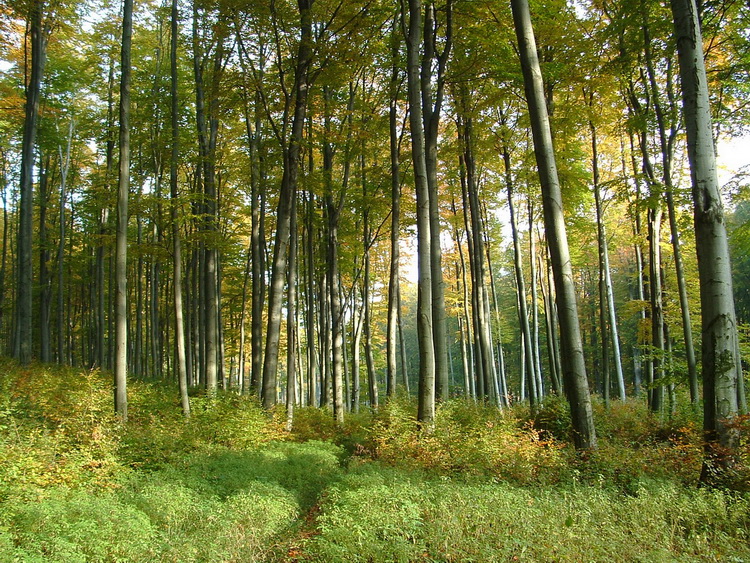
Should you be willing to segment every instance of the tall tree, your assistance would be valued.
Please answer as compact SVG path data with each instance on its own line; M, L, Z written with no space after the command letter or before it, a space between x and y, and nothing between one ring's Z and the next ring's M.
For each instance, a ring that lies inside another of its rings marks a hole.
M560 345L561 351L563 379L570 408L574 432L574 443L578 449L595 449L597 444L586 372L573 277L562 205L562 200L542 79L533 31L528 0L511 0L511 5L524 79L525 91L531 121L535 153L542 192L544 219L555 284L561 340Z
M25 115L22 144L20 186L18 233L17 237L18 255L16 312L16 332L14 336L14 356L22 363L27 363L31 360L33 352L32 341L32 243L33 221L33 168L42 80L45 65L47 40L49 29L43 20L44 0L32 0L29 4L29 11L27 17L31 48L31 67L26 92Z
M130 182L130 141L131 69L131 52L133 25L133 0L123 0L120 97L119 166L119 177L117 207L116 247L115 270L116 292L115 327L115 411L123 421L127 421L127 389L128 349L127 262L128 202Z
M702 322L702 359L704 414L704 426L706 451L701 478L703 483L714 484L730 477L729 473L735 463L740 440L739 429L733 423L738 413L738 380L742 375L737 342L737 329L726 227L716 165L708 88L705 67L699 12L695 0L671 0L681 78L683 110L688 142L688 157L690 163L700 287Z
M190 417L190 403L188 395L188 382L187 355L183 309L182 256L182 246L178 210L179 203L178 196L179 123L178 74L177 56L178 38L178 20L179 16L177 0L172 0L170 21L171 31L170 54L170 64L171 86L170 92L171 112L171 141L170 178L170 195L171 201L170 214L172 233L173 265L173 288L174 296L176 367L181 405L184 416Z
M282 137L283 146L283 174L279 198L270 285L268 289L268 315L262 384L262 401L265 408L269 408L277 403L277 372L279 349L282 302L289 241L291 234L291 224L292 206L296 198L300 160L300 153L310 81L310 68L313 57L312 40L312 7L315 0L297 0L300 19L300 36L295 63L293 93L286 95L287 115L289 104L293 102L293 108L291 130L288 140ZM279 51L283 47L278 45Z
M431 247L430 194L427 176L426 157L422 110L420 70L420 47L422 40L422 0L408 0L408 22L406 38L407 48L407 78L412 156L416 196L417 214L417 244L418 286L417 325L419 353L418 421L429 425L435 417L435 349L433 332Z

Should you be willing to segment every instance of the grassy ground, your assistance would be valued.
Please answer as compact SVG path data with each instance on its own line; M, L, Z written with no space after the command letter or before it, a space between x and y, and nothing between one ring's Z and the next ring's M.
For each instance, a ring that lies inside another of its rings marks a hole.
M88 562L309 561L329 562L456 561L750 561L750 496L747 492L698 489L701 452L697 416L689 408L664 421L653 417L636 401L595 408L601 449L583 457L571 450L565 403L551 398L543 410L533 415L521 405L505 412L457 401L441 406L433 432L419 435L411 402L399 398L376 414L351 415L339 429L326 411L298 409L294 431L285 433L283 416L267 418L255 401L231 395L193 399L194 413L189 423L182 419L174 389L134 381L130 388L130 421L123 427L111 414L111 382L100 374L37 366L24 369L0 360L0 561Z

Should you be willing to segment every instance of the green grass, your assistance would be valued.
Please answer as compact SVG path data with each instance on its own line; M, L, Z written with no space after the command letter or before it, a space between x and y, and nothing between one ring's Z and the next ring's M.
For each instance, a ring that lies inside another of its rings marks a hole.
M750 496L746 493L696 488L701 459L700 424L690 408L664 421L649 415L643 404L614 402L608 411L595 403L600 449L582 457L571 447L566 403L552 399L533 415L523 405L504 412L455 400L439 407L433 430L419 433L415 423L415 405L402 397L377 412L348 416L343 427L336 426L329 413L316 409L298 409L292 433L283 431L283 415L268 418L256 401L231 394L193 399L194 413L190 421L183 420L173 387L133 382L130 386L130 421L124 426L112 416L110 379L98 373L37 366L25 369L0 359L0 511L0 561L38 562L367 561L750 561Z

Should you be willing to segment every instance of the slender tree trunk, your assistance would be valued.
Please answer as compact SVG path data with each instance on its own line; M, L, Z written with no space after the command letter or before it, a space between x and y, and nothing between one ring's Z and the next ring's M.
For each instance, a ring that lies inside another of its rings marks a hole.
M597 444L587 380L572 270L562 207L562 201L542 80L527 0L511 0L527 99L531 120L535 151L542 190L545 229L552 261L561 330L561 352L563 372L574 431L574 441L577 449L595 449Z
M39 286L39 326L40 360L44 363L50 362L51 351L50 340L50 317L51 295L51 284L48 266L50 255L50 243L47 226L47 212L49 201L49 178L50 156L40 158L38 190L39 194Z
M435 369L435 393L438 400L447 400L449 396L449 371L448 364L445 301L442 265L441 237L438 182L437 177L437 146L445 80L445 70L452 45L452 0L447 0L446 7L445 35L442 42L443 51L437 54L437 35L438 25L435 19L436 11L433 1L427 1L424 12L423 51L420 71L422 114L424 133L425 164L428 190L428 201L430 232L430 259L432 294L432 323ZM433 77L433 66L437 68ZM435 90L433 99L433 86Z
M23 364L30 363L33 354L32 337L33 278L32 267L33 199L33 168L42 80L46 57L47 30L43 27L42 14L43 0L33 0L29 7L28 24L31 42L31 70L26 92L25 115L21 155L19 217L17 241L18 255L16 317L16 332L14 340L14 356Z
M297 308L296 304L298 247L297 242L297 207L295 203L292 207L291 214L290 229L292 233L290 237L287 292L287 355L286 408L287 412L286 427L287 431L291 431L294 418L294 411L296 400L297 374L296 366L297 350L297 326L296 322Z
M127 327L128 321L127 298L127 250L128 200L130 181L130 101L132 22L133 0L123 0L123 22L121 60L120 113L119 152L120 158L117 212L115 273L116 291L115 326L115 410L122 421L127 421L127 359L128 344Z
M649 281L651 308L651 330L653 378L649 395L649 406L652 412L660 412L662 408L664 389L660 381L663 377L663 362L664 350L663 327L664 325L661 274L661 250L660 246L661 232L661 224L663 215L660 203L655 201L653 208L649 209L649 222L648 226L649 238Z
M400 251L399 247L400 233L400 198L401 192L399 168L400 145L398 135L398 97L400 81L398 64L399 44L397 32L398 15L395 15L391 36L391 58L392 64L390 84L389 115L389 125L391 188L391 218L390 257L388 291L387 332L386 347L387 362L386 393L389 398L395 395L397 384L397 330Z
M305 118L309 86L309 69L312 62L312 24L311 11L313 0L298 0L301 28L294 82L294 111L291 134L283 156L283 174L277 212L277 223L268 304L268 318L262 382L262 400L264 408L268 409L275 405L277 400L277 370L279 350L281 315L285 274L290 233L291 209L296 199L300 158L300 150Z
M309 193L307 200L306 228L307 280L305 289L307 298L306 317L307 348L308 362L308 406L316 405L317 395L318 356L315 331L316 323L316 300L315 265L314 260L315 252L314 233L315 227L313 223L314 211L313 195Z
M677 42L682 88L683 110L688 142L688 154L691 170L702 315L702 355L704 406L704 425L706 452L701 478L702 483L717 483L731 476L730 472L736 462L740 440L740 430L733 423L738 413L738 381L742 376L740 359L737 355L737 330L727 236L717 172L712 132L709 98L698 9L694 0L671 0Z
M534 228L535 214L533 200L529 193L528 200L529 265L530 266L531 312L532 323L531 328L534 369L536 380L538 399L541 404L545 394L542 369L539 334L538 296L537 287L536 256L536 239L534 235Z
M667 129L666 117L662 106L661 94L657 83L651 51L650 30L647 22L643 24L644 42L644 53L652 96L654 111L659 131L659 138L662 156L662 179L667 207L678 292L682 317L683 332L690 390L691 403L698 404L698 384L697 367L693 342L692 327L682 255L673 196L674 188L672 182L671 166L677 133L675 103L672 88L672 59L667 60L667 94L669 103L668 108L673 115L669 132Z
M620 400L624 401L626 396L620 349L619 336L615 309L610 267L607 237L604 222L599 173L598 147L596 131L593 121L589 120L589 125L592 141L592 153L593 183L597 220L597 231L599 254L601 283L602 287L600 291L600 307L603 319L602 326L602 334L604 334L606 319L609 323L609 331L612 343L616 380ZM594 112L594 97L592 92L590 96L590 109ZM607 354L606 369L608 369L609 350L603 347L603 354ZM605 391L605 398L609 398L609 386ZM606 309L607 315L603 314Z
M179 204L178 195L179 126L178 72L177 59L178 31L178 9L177 0L171 0L171 21L170 65L171 83L170 97L171 105L171 148L170 171L170 214L172 234L173 256L173 280L175 324L176 367L182 412L187 419L190 415L190 403L188 393L188 379L187 352L183 314L182 248L178 208Z
M422 37L422 0L409 0L409 21L407 39L407 78L409 105L409 117L412 147L412 157L416 194L417 222L418 299L417 325L419 356L418 422L430 426L435 417L435 353L433 329L431 252L430 193L427 176L424 133L421 102L420 69L419 53Z
M370 289L371 279L370 272L371 268L369 248L371 244L371 239L372 235L370 231L369 220L369 211L366 208L363 223L364 261L364 271L362 292L363 310L364 319L365 359L368 378L368 394L371 408L376 410L379 406L379 395L378 384L374 364L372 340L372 320ZM365 185L363 181L363 189Z
M461 166L465 180L462 184L465 203L465 215L468 211L468 224L465 219L467 236L471 240L468 246L472 277L472 309L476 319L474 323L477 346L476 357L481 368L477 374L482 380L482 387L492 402L502 403L493 391L495 375L490 312L486 287L486 254L477 182L474 152L473 118L469 114L470 101L468 91L464 90L462 94L462 111L465 115L458 119L458 125L462 155Z
M505 177L514 251L514 268L516 284L519 322L523 342L526 378L529 382L528 393L529 401L532 408L536 407L539 400L535 370L533 348L526 301L526 292L522 261L522 254L517 224L515 217L515 208L513 200L513 184L510 157L505 143L503 143L502 151L505 168Z

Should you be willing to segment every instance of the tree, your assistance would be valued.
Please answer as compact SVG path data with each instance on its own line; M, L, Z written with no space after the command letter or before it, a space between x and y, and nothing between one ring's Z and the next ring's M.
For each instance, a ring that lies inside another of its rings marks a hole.
M50 29L43 21L43 0L31 0L27 19L31 46L31 66L29 79L26 89L25 117L23 130L18 233L18 254L16 316L16 329L14 341L14 356L22 363L27 363L31 360L33 352L32 343L32 275L33 183L34 149L35 148L42 79L45 65L47 40Z
M408 0L407 61L407 78L412 155L416 196L417 214L418 296L417 326L419 349L418 421L429 425L435 417L435 348L433 331L431 245L430 196L427 174L425 139L423 125L419 55L422 36L422 4L420 0Z
M133 24L133 0L123 0L123 15L121 59L119 155L119 181L118 186L115 275L116 283L116 328L115 373L115 410L123 421L127 421L127 382L128 351L127 269L128 203L130 180L130 99L131 75L131 51Z
M285 115L293 99L293 110L290 135L283 149L283 174L277 212L277 223L273 255L271 279L268 291L268 319L262 381L262 400L265 408L269 408L277 403L277 371L279 348L282 303L289 238L296 235L291 234L291 226L292 206L296 200L301 145L310 81L309 72L313 57L312 40L312 11L313 0L297 0L300 19L300 34L294 74L293 98L287 92Z
M738 353L736 320L726 227L716 165L708 89L705 67L699 12L695 0L671 0L680 71L684 118L686 127L694 209L694 221L699 273L702 322L702 357L705 451L701 480L704 484L717 484L728 478L735 463L740 439L739 430L733 423L738 411L738 380L742 375Z
M180 230L178 219L178 170L179 148L179 116L177 50L178 40L178 13L177 0L172 0L170 21L171 25L170 60L171 88L170 92L171 104L171 131L170 190L171 204L170 211L172 231L173 265L173 280L175 323L175 338L177 371L180 399L183 413L185 417L190 417L190 403L188 395L188 381L187 356L183 310L182 257L182 248Z
M597 443L585 366L573 277L562 205L562 201L544 93L544 86L538 60L530 13L527 0L511 0L511 5L524 79L525 90L531 121L535 153L542 191L545 229L552 262L560 326L562 367L565 389L571 410L575 444L578 449L596 449Z

